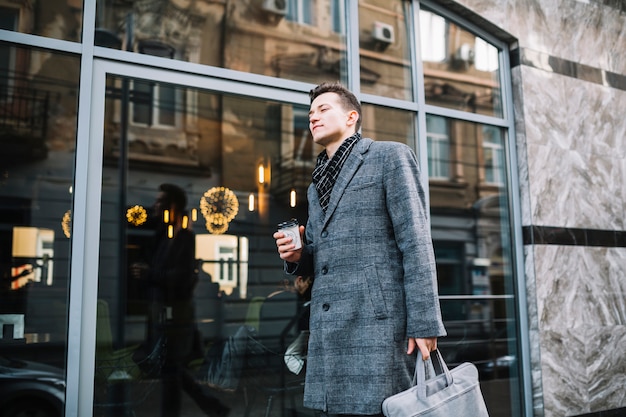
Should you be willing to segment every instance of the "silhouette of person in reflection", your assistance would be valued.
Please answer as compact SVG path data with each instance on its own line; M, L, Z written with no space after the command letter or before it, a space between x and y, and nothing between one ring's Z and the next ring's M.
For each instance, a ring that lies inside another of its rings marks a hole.
M180 417L183 390L189 394L203 411L210 416L226 415L227 410L218 400L208 395L191 379L185 377L185 370L199 342L197 335L193 297L194 290L198 281L198 273L195 257L195 234L189 227L189 222L185 212L187 197L184 190L173 184L161 184L153 209L151 221L155 224L155 235L149 264L133 264L133 276L144 281L149 304L147 338L148 343L153 343L161 336L165 336L165 358L160 374L162 381L161 409L163 417Z
M313 277L297 276L292 284L288 279L278 289L259 301L252 299L248 308L247 324L240 326L234 334L213 346L206 355L204 365L193 375L197 382L220 392L235 392L244 378L250 375L262 376L265 382L270 382L272 376L280 375L284 369L283 360L292 373L300 374L306 358L309 324L309 306ZM288 342L292 351L285 351Z

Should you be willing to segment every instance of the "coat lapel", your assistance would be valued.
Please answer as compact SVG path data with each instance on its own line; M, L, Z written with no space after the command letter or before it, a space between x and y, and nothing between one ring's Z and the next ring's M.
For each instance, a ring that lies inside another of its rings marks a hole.
M323 227L325 227L343 196L346 188L349 184L363 162L364 158L363 154L367 151L373 140L366 138L361 138L346 160L338 178L333 187L328 207L324 219Z

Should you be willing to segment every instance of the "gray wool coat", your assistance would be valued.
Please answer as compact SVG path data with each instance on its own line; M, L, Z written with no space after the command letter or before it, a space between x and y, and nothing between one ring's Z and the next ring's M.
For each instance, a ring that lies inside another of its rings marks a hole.
M310 322L310 334L304 400L304 406L334 414L376 414L381 412L382 401L387 397L410 387L415 365L415 355L406 355L408 337L438 337L446 334L441 317L437 291L436 270L424 191L420 183L420 175L416 156L408 146L394 142L377 142L364 138L357 143L346 161L334 186L326 214L322 211L314 184L308 188L309 214L305 235L305 244L300 262L285 264L286 272L298 275L314 274Z

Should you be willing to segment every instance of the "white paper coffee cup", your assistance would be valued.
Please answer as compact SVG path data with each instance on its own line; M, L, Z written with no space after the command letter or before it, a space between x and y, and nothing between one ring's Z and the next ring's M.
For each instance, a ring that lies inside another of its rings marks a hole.
M286 237L292 237L292 243L295 245L294 250L300 249L302 246L300 235L299 226L297 219L292 219L278 224L278 231L282 232Z

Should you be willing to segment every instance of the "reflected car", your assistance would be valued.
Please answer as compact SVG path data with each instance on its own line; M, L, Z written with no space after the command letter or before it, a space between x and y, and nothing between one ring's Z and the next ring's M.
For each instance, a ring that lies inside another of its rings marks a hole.
M0 356L0 417L62 417L64 412L65 390L65 376L62 369L39 363Z

